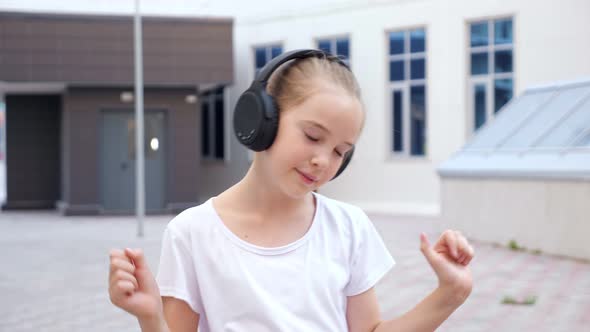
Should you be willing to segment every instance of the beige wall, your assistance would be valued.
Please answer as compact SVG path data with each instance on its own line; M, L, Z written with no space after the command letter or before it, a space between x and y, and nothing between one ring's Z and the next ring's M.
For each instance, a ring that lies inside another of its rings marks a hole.
M446 178L442 180L442 221L445 227L462 230L470 238L507 245L510 239L531 250L539 249L544 252L586 259L590 259L590 181L485 179L468 179Z
M437 166L461 147L471 135L467 88L468 73L468 22L512 15L514 27L514 60L515 96L529 86L557 80L571 80L590 76L590 46L585 31L590 31L590 0L564 0L559 2L551 0L491 0L480 1L460 0L446 1L424 0L420 1L382 1L330 8L318 9L314 7L299 11L294 15L288 14L236 20L234 44L236 79L231 95L233 105L241 92L247 88L254 76L253 46L281 42L285 50L314 46L314 40L319 37L349 35L351 48L351 65L360 82L368 114L367 122L350 167L338 180L325 186L321 191L333 197L355 203L367 210L390 213L431 214L437 215L440 211L440 181L436 173ZM427 33L427 133L428 155L423 158L393 158L390 151L391 109L388 86L387 31L425 26ZM232 152L231 160L245 160L246 150L236 145Z

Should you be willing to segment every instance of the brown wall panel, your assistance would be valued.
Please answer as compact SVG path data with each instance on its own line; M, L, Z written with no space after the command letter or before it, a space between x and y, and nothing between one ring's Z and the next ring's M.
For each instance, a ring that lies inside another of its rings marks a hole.
M133 110L134 104L120 102L120 94L124 91L132 91L132 89L98 88L86 88L76 87L68 89L63 98L64 108L64 115L67 119L64 130L68 144L64 147L67 158L68 179L64 182L69 188L64 188L66 204L66 214L91 213L99 213L91 209L98 209L100 204L99 182L100 166L99 156L100 128L101 110ZM187 104L185 100L186 95L196 93L195 89L188 88L158 89L154 88L144 90L144 109L166 110L167 147L168 155L166 159L166 204L172 211L198 202L198 180L200 157L198 148L200 144L198 132L200 118L195 104Z
M133 73L133 17L35 14L15 13L0 13L0 54L7 55L0 57L0 80L22 82L54 82L92 84L132 84L134 75L123 75L119 72ZM144 77L146 85L172 84L193 85L202 83L233 82L232 39L232 19L162 18L143 17ZM189 72L178 78L177 72Z

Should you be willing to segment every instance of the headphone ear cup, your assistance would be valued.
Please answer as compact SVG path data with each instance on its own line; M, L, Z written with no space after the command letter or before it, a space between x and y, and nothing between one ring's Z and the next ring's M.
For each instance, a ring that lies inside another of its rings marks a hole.
M275 139L278 127L278 111L275 104L274 99L258 86L253 86L242 94L235 106L233 122L234 127L234 131L239 142L248 148L255 151L261 151L265 150L271 146Z
M350 162L354 153L354 147L352 147L349 152L345 153L347 154L345 155L341 165L337 172L334 176L330 181L331 181L338 177L346 168Z
M279 116L279 112L273 97L269 96L263 89L259 94L263 107L263 112L264 116L260 125L258 134L255 140L252 144L251 149L255 151L262 151L268 149L273 143L276 137L278 130Z

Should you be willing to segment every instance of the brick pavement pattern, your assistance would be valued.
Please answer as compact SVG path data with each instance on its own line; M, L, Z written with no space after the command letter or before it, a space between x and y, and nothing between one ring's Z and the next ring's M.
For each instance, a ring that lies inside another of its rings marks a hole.
M153 272L157 269L162 231L172 216L150 216L145 219L145 238L136 238L136 223L134 217L63 217L53 212L2 212L0 216L0 249L2 260L0 272L0 331L13 332L122 331L139 331L137 320L111 304L107 293L108 253L110 248L143 247ZM590 264L563 258L514 251L488 244L473 242L477 252L472 264L474 279L474 290L470 298L437 330L458 332L477 331L590 331ZM393 270L377 285L376 289L384 318L394 318L412 308L436 286L436 277L419 250L419 233L424 230L433 244L443 229L435 219L408 217L388 217L373 215L372 219L397 262ZM532 306L505 305L500 302L505 295L517 297L535 295L539 300Z

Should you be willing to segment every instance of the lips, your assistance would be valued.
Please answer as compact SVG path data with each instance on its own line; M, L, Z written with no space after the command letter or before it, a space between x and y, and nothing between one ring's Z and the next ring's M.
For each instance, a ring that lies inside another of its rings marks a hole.
M299 170L296 171L302 176L302 177L305 181L305 182L310 184L317 181L318 179L318 178L311 175L307 173L303 172Z

